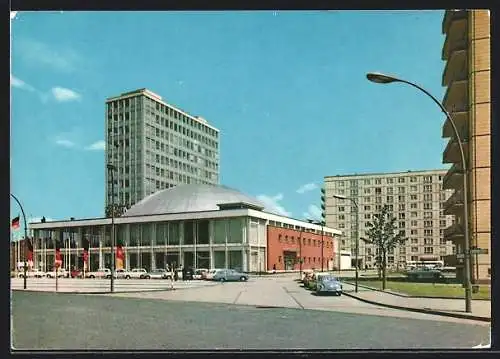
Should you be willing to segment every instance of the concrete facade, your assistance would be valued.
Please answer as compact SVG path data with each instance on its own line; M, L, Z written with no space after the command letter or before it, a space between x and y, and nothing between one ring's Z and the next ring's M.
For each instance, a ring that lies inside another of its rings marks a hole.
M390 206L393 214L397 219L398 228L405 233L407 240L406 244L399 247L388 253L388 267L397 268L405 267L408 261L431 260L445 260L446 256L454 254L453 242L444 240L444 229L453 224L453 216L444 214L445 203L454 191L443 189L442 181L447 170L428 170L391 173L358 174L337 176L328 176L324 177L326 225L330 227L337 228L343 232L340 244L340 249L350 251L354 266L356 260L355 253L355 242L357 237L366 238L367 223L373 220L373 216L386 204ZM378 249L360 240L358 261L361 267L373 268L375 264L375 258L378 254ZM359 208L359 234L355 232L356 218L355 206L349 201L333 198L334 194L347 196L356 200Z
M489 254L472 255L471 277L474 281L485 282L491 281L491 185L490 181L491 171L491 121L490 104L491 100L490 89L490 18L488 10L446 10L441 31L446 35L441 58L446 62L442 83L447 89L442 103L454 119L463 142L467 160L469 224L470 246L487 249ZM446 212L455 215L457 219L455 224L446 229L445 237L457 245L457 253L463 253L464 237L463 220L463 184L459 148L450 124L445 120L442 136L450 139L443 153L443 163L453 164L445 177L443 184L445 188L453 190L454 194L447 204ZM463 270L463 259L457 259L457 266L459 271Z
M131 206L145 197L159 190L182 184L198 183L207 184L219 184L219 130L209 124L205 119L191 115L163 101L161 97L146 89L141 89L106 99L105 129L106 146L105 181L105 202L107 206L111 199L111 180L106 169L106 164L114 164L117 168L114 174L115 186L115 203Z

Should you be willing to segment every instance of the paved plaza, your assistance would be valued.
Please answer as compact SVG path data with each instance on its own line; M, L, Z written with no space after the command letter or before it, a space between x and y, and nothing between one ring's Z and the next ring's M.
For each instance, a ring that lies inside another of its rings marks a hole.
M466 322L455 323L445 320L425 320L390 316L385 309L378 310L378 315L365 315L369 308L354 299L346 297L333 297L317 298L304 291L304 297L297 293L292 293L304 307L315 307L305 299L307 295L323 302L323 306L316 303L317 308L331 308L327 310L314 310L295 308L271 308L267 306L241 305L256 302L250 298L264 295L266 287L256 294L225 295L226 303L209 303L201 300L201 290L206 290L211 301L215 288L222 293L241 293L244 287L238 283L227 283L218 286L169 292L178 296L173 301L148 292L141 298L133 298L133 294L97 295L14 291L12 297L12 315L13 346L18 349L91 349L95 350L110 349L134 350L138 349L358 349L457 348L469 348L489 341L489 326ZM198 301L183 302L178 295L193 292L191 299L197 297ZM354 306L358 309L348 312L344 309ZM282 288L281 300L285 299L286 291ZM278 304L277 298L267 304ZM247 289L252 288L252 283L248 283ZM371 313L375 314L377 310L372 308ZM237 304L227 304L231 301Z

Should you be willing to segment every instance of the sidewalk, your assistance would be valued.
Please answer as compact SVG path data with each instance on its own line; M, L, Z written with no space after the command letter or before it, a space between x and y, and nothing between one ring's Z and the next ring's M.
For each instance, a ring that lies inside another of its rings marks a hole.
M485 321L491 321L491 302L482 300L472 300L472 313L465 313L465 299L447 299L423 298L403 297L389 293L373 290L366 287L358 287L358 293L354 293L354 285L346 283L344 283L344 294L365 302L392 308L438 315L448 316L467 319Z

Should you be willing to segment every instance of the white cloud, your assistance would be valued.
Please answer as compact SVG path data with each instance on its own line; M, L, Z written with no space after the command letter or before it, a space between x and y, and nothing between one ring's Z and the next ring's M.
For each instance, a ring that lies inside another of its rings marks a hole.
M266 209L267 210L274 213L284 216L290 217L291 216L291 212L289 212L282 206L277 202L281 201L283 198L283 194L280 193L274 196L260 195L256 196L258 200L262 202Z
M69 49L63 49L55 50L46 44L35 40L27 39L20 39L15 42L14 50L19 51L20 54L23 60L30 64L36 64L44 66L49 66L57 70L65 72L71 72L75 70L80 66L82 62L79 56L73 51Z
M308 192L316 189L319 187L314 183L308 183L303 185L298 189L296 191L297 193L302 194L306 192Z
M55 143L60 146L70 148L75 147L75 143L67 139L59 138L57 139L56 139Z
M55 87L51 89L52 94L57 101L61 102L65 102L79 100L81 97L81 95L72 90L66 88L60 87Z
M322 212L320 208L318 206L314 205L309 205L308 209L309 210L302 215L307 219L320 220L321 220L321 216Z
M26 83L20 79L16 77L11 74L10 77L11 82L11 86L16 88L23 89L29 91L35 91L34 87Z
M103 140L99 140L101 141L94 142L94 143L90 145L85 148L86 150L97 151L105 150L105 141Z

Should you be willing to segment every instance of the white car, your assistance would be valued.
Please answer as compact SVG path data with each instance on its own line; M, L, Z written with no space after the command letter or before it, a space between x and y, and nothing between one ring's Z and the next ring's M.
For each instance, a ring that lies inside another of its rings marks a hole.
M108 268L101 268L96 271L86 272L85 275L86 278L110 278L111 274L111 270Z
M114 277L118 279L131 279L132 277L132 272L125 269L117 269L116 271L115 269Z
M48 275L44 272L38 269L34 269L36 270L28 271L27 272L27 278L43 278L47 276ZM18 273L18 277L20 278L24 278L24 271L22 271Z
M212 280L215 274L220 271L224 269L213 269L209 271L208 271L205 276L205 279L208 280Z
M194 280L200 280L206 278L207 273L208 275L209 270L204 268L201 268L194 270L193 277Z
M61 268L63 269L58 269L57 274L57 276L58 278L67 277L69 276L69 272L65 270L67 269ZM47 278L55 278L56 276L56 271L54 270L47 272L46 275Z
M136 279L147 279L151 278L151 277L146 270L147 269L141 268L135 268L131 270L130 273L131 278Z
M171 279L172 277L171 272L168 272L164 269L155 269L148 273L151 279Z

